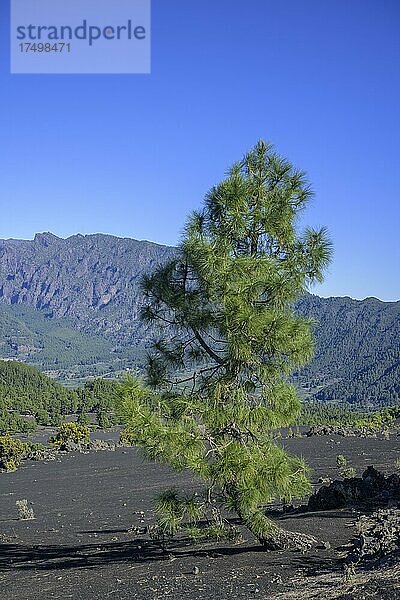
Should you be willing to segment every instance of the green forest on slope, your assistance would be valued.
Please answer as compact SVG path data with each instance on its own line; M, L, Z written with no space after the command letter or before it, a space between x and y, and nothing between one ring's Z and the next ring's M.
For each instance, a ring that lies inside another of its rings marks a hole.
M33 367L14 361L0 361L0 434L20 432L30 432L38 425L59 425L69 414L78 414L80 422L87 422L89 413L94 413L99 424L104 428L115 423L115 417L114 413L116 382L102 379L96 379L89 381L81 388L69 389L45 375Z
M400 303L386 303L372 298L362 301L355 301L349 298L321 298L307 294L298 304L298 311L314 320L315 354L313 360L296 375L295 380L302 390L303 397L311 397L320 401L345 401L356 404L383 406L400 402ZM49 317L47 311L36 310L23 304L9 305L0 302L0 358L18 360L35 366L60 381L77 380L93 377L112 376L129 369L141 369L145 361L146 348L139 340L133 339L132 344L123 346L113 345L113 340L97 334L92 335L76 329L70 320Z
M85 424L93 423L103 428L115 425L118 421L116 403L119 391L119 380L96 378L86 382L84 386L73 389L66 387L50 378L33 367L14 361L0 361L0 435L12 433L30 433L39 425L57 426L67 418L77 418L80 423ZM293 425L316 425L325 424L336 425L345 424L356 427L382 427L400 416L400 404L391 408L368 410L349 404L341 404L329 402L305 401L301 411Z
M39 369L50 372L58 379L74 378L78 379L87 376L101 375L111 372L117 372L141 364L143 353L140 348L132 347L119 347L114 345L113 341L100 335L86 333L78 330L71 321L65 318L52 318L46 310L36 310L29 306L22 304L8 305L0 301L0 358L7 359L16 359L38 367Z
M382 302L375 298L370 298L360 301L349 298L321 298L317 296L307 295L298 302L298 311L314 319L315 353L313 360L298 373L296 379L304 388L305 394L321 401L344 401L366 405L382 406L397 404L400 400L400 302Z

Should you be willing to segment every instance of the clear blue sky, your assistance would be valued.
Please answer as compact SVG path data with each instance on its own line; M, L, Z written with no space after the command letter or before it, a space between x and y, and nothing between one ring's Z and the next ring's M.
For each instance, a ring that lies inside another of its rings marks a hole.
M317 195L305 218L310 225L327 225L335 244L335 258L324 285L315 291L323 295L376 296L387 301L400 299L400 159L400 2L396 0L290 0L281 3L269 0L153 0L152 49L152 75L9 75L9 0L0 0L1 19L0 56L0 198L1 206L0 237L32 238L36 231L50 231L64 237L72 234L102 232L171 244L177 243L187 213L199 206L206 191L223 176L228 166L261 137L270 141L297 166L307 171Z

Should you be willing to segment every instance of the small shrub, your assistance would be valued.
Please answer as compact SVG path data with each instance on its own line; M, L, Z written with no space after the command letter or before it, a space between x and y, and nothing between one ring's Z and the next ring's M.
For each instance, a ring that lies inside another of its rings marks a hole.
M341 454L336 456L336 464L338 468L344 468L347 466L348 462L345 456Z
M400 458L397 458L395 462L395 466L396 470L400 471Z
M83 425L81 426L86 426L90 425L90 418L87 412L83 411L79 413L78 420L77 419L78 424Z
M106 429L108 428L112 425L112 421L110 417L105 411L102 411L98 413L98 423L100 428L102 429Z
M38 408L35 413L35 419L38 425L40 425L45 426L49 424L50 420L50 419L49 415L47 411L41 408Z
M28 506L28 501L25 499L21 500L16 501L16 505L18 510L18 515L19 519L24 520L31 520L35 519L35 517L34 512L32 508Z
M336 460L337 467L340 469L340 473L341 477L346 478L352 478L356 476L356 469L352 467L348 466L348 461L346 457L344 455L340 454L341 455L337 455Z
M38 443L27 442L26 445L27 448L25 457L29 460L37 461L44 460L52 460L56 458L53 449L47 447L42 444Z
M343 571L343 577L342 579L344 584L351 584L354 580L356 573L355 567L354 563L350 563L348 564L344 564Z
M348 478L348 479L356 477L356 475L357 473L355 468L351 467L348 467L344 469L340 473L343 478Z
M72 422L74 423L64 423L59 429L56 435L52 436L49 440L56 448L60 450L64 448L67 442L72 442L76 444L88 444L90 441L90 429L86 426L78 423Z
M22 459L27 451L27 445L20 441L9 436L0 436L0 468L5 469L8 471L15 471L19 466Z
M131 446L135 445L136 441L136 438L132 430L125 428L120 433L120 443L123 445L127 446Z

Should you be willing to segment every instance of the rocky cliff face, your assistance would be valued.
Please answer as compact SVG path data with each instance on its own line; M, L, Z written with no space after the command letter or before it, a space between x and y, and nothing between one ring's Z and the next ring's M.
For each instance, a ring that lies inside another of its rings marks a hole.
M0 240L0 299L9 304L26 304L45 311L49 316L70 318L81 330L109 335L122 341L145 333L138 317L141 301L139 283L143 274L152 270L158 264L172 255L174 249L148 242L99 234L83 236L76 235L64 240L50 233L36 234L33 241L17 240Z

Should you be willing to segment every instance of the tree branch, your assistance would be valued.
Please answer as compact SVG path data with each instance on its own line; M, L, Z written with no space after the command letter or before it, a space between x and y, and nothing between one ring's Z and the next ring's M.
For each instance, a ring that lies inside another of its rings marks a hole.
M192 327L191 328L197 340L201 346L211 358L216 361L219 365L221 365L225 364L225 361L214 352L201 336L197 330Z

